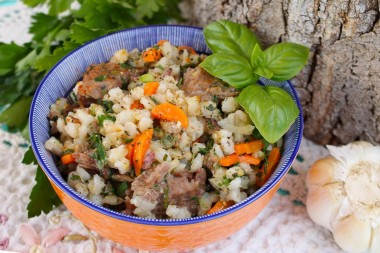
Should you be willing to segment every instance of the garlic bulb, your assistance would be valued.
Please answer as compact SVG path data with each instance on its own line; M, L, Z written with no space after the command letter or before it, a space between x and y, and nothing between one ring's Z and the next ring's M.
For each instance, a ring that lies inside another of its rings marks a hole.
M341 147L327 146L331 155L317 161L310 167L306 180L308 191L306 205L309 216L316 223L330 230L333 234L336 243L344 250L348 252L361 252L380 253L380 147L376 147L367 142L360 141L352 143Z

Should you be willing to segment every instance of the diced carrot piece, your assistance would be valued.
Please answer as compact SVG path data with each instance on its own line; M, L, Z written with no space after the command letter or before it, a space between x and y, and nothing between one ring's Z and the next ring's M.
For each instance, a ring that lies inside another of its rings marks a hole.
M266 173L265 170L265 163L260 170L260 171L262 174L262 176L258 178L258 179L256 182L259 187L263 186L270 177L274 171L281 157L280 148L276 147L274 147L270 153L268 157L268 162L266 170Z
M190 54L198 54L196 52L192 47L188 46L182 46L178 47L178 50L182 50L186 49Z
M136 141L136 140L138 136L136 136L133 140L133 141L127 144L126 143L126 148L128 151L127 156L126 154L126 158L130 161L131 166L133 163L133 157L134 149Z
M234 203L234 201L229 201L227 202L223 201L219 201L209 210L208 211L206 214L210 214L215 213L222 210L227 208L233 205Z
M140 100L135 100L134 102L130 107L130 109L144 109L144 105L141 104Z
M150 96L156 93L159 86L159 82L147 82L144 88L144 95L149 96Z
M161 40L156 44L160 46L162 45L166 42L170 42L167 40Z
M264 148L264 144L262 140L255 140L248 142L234 145L235 153L239 155L248 154L252 154L263 149Z
M145 52L144 52L143 56L143 60L146 62L154 62L160 59L162 55L161 52L161 50L153 48L152 48Z
M72 154L73 153L68 153L70 154L67 154L61 157L61 160L63 164L68 164L75 163L75 159Z
M151 141L153 134L153 129L148 129L143 133L139 135L134 139L136 139L133 153L133 163L136 176L138 176L141 174L141 170L143 166L143 161L146 151L149 149Z
M219 162L220 165L226 167L230 166L238 162L239 160L239 156L235 154L231 154L233 155L230 155L220 159Z
M151 114L153 118L162 119L164 120L181 122L182 126L187 129L188 123L188 118L183 110L179 107L167 102L164 103L156 106L151 110Z
M254 165L259 165L261 161L260 159L250 155L243 155L239 157L239 162L242 162Z

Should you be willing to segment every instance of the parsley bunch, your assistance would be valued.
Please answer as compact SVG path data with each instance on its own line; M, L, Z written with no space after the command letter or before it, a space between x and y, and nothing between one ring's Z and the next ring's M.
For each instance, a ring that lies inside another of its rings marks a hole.
M177 4L181 0L78 0L79 6L74 9L72 5L75 0L23 0L24 4L33 7L44 4L50 8L48 14L38 13L33 16L33 21L29 31L33 36L31 41L22 45L13 43L6 44L0 42L0 123L4 124L11 130L20 132L28 140L28 115L33 96L38 85L46 73L65 55L87 42L98 37L123 29L145 25L167 23L170 19L182 20ZM28 217L39 216L43 210L46 214L61 203L51 186L47 178L40 167L37 168L36 183L31 193L28 208ZM31 149L25 154L23 162L27 164L33 163L37 165ZM1 112L2 107L6 108Z
M96 38L119 30L143 25L167 23L170 19L182 20L177 5L180 0L79 0L79 7L75 9L70 8L74 0L23 0L24 4L33 7L44 4L50 8L48 14L38 13L33 16L33 21L29 31L33 36L31 41L22 45L0 43L0 107L10 105L0 113L0 123L7 125L10 130L19 130L27 140L28 132L27 122L30 106L35 90L45 74L64 56L84 43Z

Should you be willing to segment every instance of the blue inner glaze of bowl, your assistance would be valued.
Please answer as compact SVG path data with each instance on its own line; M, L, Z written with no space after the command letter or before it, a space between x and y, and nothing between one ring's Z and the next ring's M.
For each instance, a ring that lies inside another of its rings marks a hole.
M270 190L286 174L297 154L301 141L303 129L303 119L301 107L296 91L289 81L281 82L276 82L263 78L258 81L260 85L274 85L280 87L290 94L300 110L300 114L284 137L284 152L277 168L267 183L256 192L240 203L219 212L209 215L179 220L170 220L148 219L122 214L100 206L93 203L80 195L67 184L60 174L54 162L53 155L44 148L44 144L49 138L49 123L46 117L49 112L49 106L55 102L57 98L66 96L73 86L82 76L89 64L106 62L112 57L115 51L124 48L130 51L135 48L142 50L155 44L160 40L169 40L171 44L190 46L200 53L212 54L205 42L201 28L175 25L155 25L128 29L104 36L89 42L70 53L55 65L45 77L37 89L32 102L29 119L29 127L32 146L39 163L46 174L55 185L77 201L90 208L105 215L118 219L139 224L164 226L187 225L215 219L227 215L252 203Z

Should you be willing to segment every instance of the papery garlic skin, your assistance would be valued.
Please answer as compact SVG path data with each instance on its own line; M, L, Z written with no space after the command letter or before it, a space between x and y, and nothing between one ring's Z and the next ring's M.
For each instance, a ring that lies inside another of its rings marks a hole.
M380 253L380 147L377 147L367 142L359 141L341 147L327 146L331 155L319 160L312 165L305 180L309 190L306 203L307 210L311 219L318 224L332 231L335 240L342 249L348 252L361 252Z

